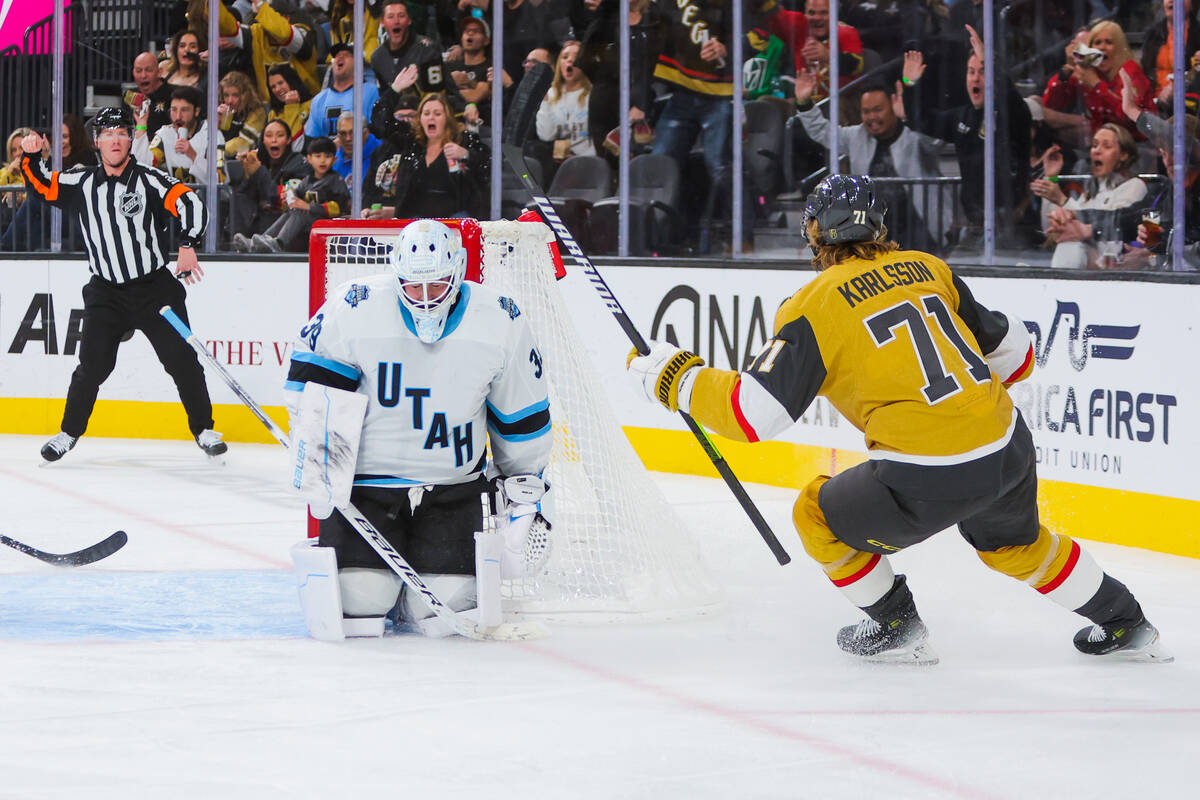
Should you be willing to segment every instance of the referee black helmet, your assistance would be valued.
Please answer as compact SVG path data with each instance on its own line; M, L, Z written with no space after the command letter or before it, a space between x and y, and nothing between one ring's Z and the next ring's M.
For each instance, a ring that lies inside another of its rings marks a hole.
M829 245L847 242L872 242L880 240L887 232L883 222L887 204L874 190L872 181L868 177L836 174L824 179L809 196L803 217L802 234L810 246ZM809 234L810 220L816 220L818 241L812 241Z
M89 122L92 138L95 139L103 130L115 128L125 128L132 138L135 125L135 120L132 112L128 107L107 107L100 109L96 115Z

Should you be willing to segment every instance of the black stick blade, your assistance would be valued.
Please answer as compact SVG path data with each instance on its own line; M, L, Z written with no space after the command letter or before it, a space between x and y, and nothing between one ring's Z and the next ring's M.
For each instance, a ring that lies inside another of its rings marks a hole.
M105 539L89 547L74 552L63 554L48 553L6 536L0 535L0 543L52 565L66 567L82 566L102 559L120 550L127 542L127 534L123 531L117 531Z

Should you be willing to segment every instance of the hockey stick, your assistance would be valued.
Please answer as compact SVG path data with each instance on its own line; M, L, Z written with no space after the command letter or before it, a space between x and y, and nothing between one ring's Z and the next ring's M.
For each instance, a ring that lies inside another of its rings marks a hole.
M336 509L411 590L420 595L433 612L458 635L477 640L505 640L541 638L549 634L541 622L517 623L504 623L493 629L484 629L446 606L423 581L420 576L375 527L353 504L347 503L345 507ZM243 403L268 429L279 443L287 449L289 443L287 435L261 408L244 389L213 356L199 339L168 305L160 308L160 313L197 353L205 363L215 368L225 383Z
M117 531L98 543L74 552L63 554L45 552L6 536L0 535L0 543L54 566L69 567L87 565L102 559L120 550L127 542L127 534L123 531Z
M603 278L563 223L536 180L528 173L520 149L512 145L503 145L504 158L523 183L564 248L568 251L586 275L630 341L641 355L649 352L648 346ZM681 410L680 414L712 463L726 483L781 566L790 562L790 555L786 552L730 467L707 434L689 414Z

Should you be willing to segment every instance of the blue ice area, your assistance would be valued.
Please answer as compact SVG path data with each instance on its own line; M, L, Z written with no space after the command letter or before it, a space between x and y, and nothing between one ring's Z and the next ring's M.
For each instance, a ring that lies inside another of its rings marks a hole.
M82 640L124 640L151 641L219 639L226 640L304 638L306 634L293 573L279 570L229 570L196 572L62 572L0 576L0 641L56 642Z

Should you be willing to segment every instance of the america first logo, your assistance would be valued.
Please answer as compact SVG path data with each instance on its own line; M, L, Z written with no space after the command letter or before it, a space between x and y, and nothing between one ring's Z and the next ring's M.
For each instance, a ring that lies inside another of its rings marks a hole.
M142 195L131 191L122 194L118 202L118 208L121 214L129 218L133 218L142 212L144 207L144 199Z

